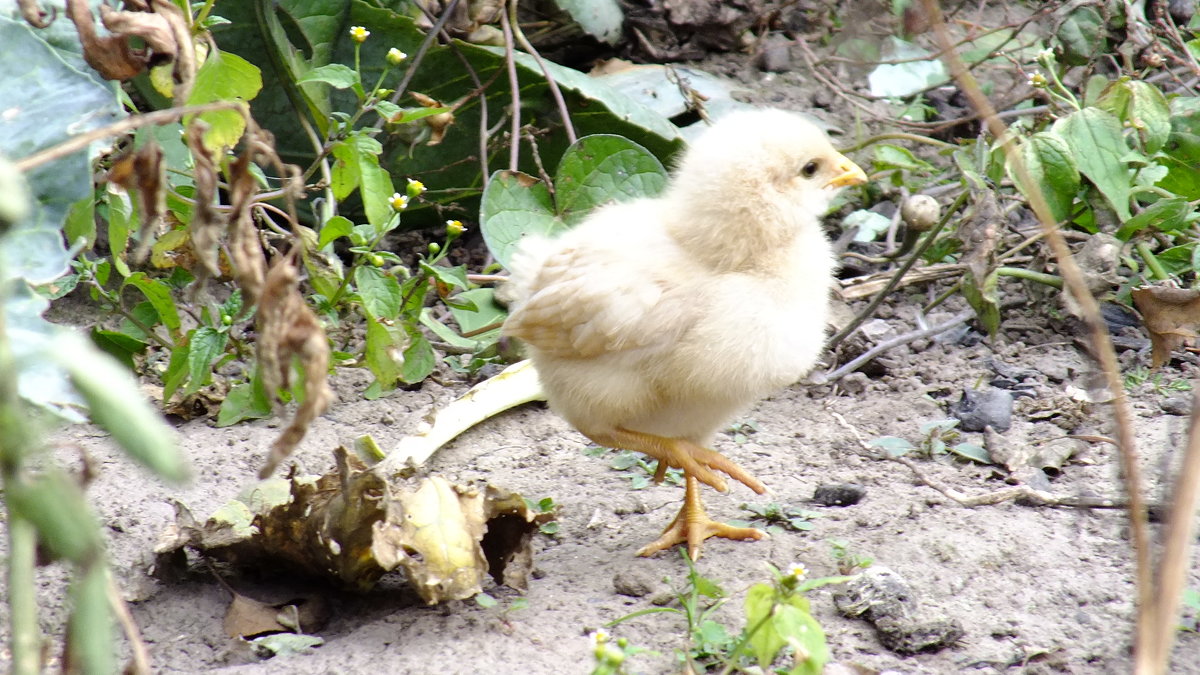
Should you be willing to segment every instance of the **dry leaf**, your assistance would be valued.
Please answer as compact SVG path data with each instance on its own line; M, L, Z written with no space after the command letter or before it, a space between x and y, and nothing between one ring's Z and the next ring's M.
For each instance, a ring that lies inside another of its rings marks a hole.
M454 485L435 475L417 482L398 476L389 477L368 468L343 448L336 449L337 471L320 477L294 477L260 482L245 502L232 501L199 526L183 506L177 505L176 524L163 533L155 550L162 569L186 547L231 564L261 570L288 569L365 591L385 573L400 566L415 589L429 604L470 597L481 591L487 573L500 583L524 590L532 564L531 539L539 524L554 516L531 512L520 495L489 486L479 489Z
M231 219L228 226L229 248L235 278L248 304L256 303L261 294L266 275L266 260L251 213L254 198L257 193L257 184L250 170L253 151L248 149L230 165L228 179L230 186Z
M165 209L165 168L162 149L152 138L140 148L126 154L115 161L108 174L108 180L117 184L136 196L140 217L139 242L133 258L136 263L144 262L155 237L162 225Z
M259 475L260 479L270 476L281 461L291 454L305 434L312 421L327 409L334 396L327 382L330 354L327 337L317 317L308 307L299 291L299 273L294 248L292 253L276 260L268 273L259 302L257 319L259 332L257 353L265 389L273 398L280 387L287 387L293 357L298 357L305 374L304 399L291 422L272 446L267 460Z
M449 111L424 117L422 121L428 126L431 132L427 145L432 146L440 144L444 138L447 128L455 122L454 113ZM432 108L448 107L441 102L419 92L411 91L410 95L423 107ZM449 107L453 110L458 107L461 103Z
M1132 290L1131 294L1134 304L1142 316L1144 324L1149 333L1152 345L1152 367L1156 368L1168 362L1172 351L1181 346L1192 346L1200 328L1200 290L1182 289L1169 286L1150 286Z
M85 61L106 79L124 81L131 79L149 67L166 63L174 63L173 74L176 85L175 100L185 101L190 94L195 77L196 65L194 47L189 26L181 10L169 0L152 0L148 2L125 2L125 10L119 10L102 3L99 8L100 17L110 35L102 36L97 34L94 18L86 0L67 0L67 15L77 26ZM130 38L136 38L145 47L135 48L130 45Z
M318 596L296 598L280 603L262 602L231 590L233 597L223 622L225 633L232 638L252 639L262 635L285 632L298 633L312 633L322 628L328 622L329 610L327 603Z
M196 117L187 127L186 140L194 161L195 202L189 229L190 239L193 251L209 275L215 277L220 276L218 246L225 223L214 207L217 196L217 169L212 155L203 142L203 137L209 126Z

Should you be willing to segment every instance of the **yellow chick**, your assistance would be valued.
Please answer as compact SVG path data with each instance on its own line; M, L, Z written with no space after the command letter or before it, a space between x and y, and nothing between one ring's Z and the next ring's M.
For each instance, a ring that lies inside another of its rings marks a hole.
M761 531L714 522L703 510L698 481L726 492L723 473L761 494L766 487L726 457L708 448L718 430L761 398L795 382L812 368L825 343L827 310L836 261L819 221L838 189L866 181L863 170L835 150L824 132L802 116L778 110L757 110L729 114L707 130L687 149L662 196L606 206L556 239L531 238L523 242L511 265L515 301L503 332L525 341L552 408L597 445L640 452L658 460L657 482L669 467L681 468L687 480L684 506L659 538L638 551L643 557L683 542L694 560L706 538L760 539Z

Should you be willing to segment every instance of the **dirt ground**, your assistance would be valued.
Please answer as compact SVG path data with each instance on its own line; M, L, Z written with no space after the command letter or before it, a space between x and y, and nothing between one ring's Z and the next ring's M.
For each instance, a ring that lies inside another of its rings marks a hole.
M758 429L737 443L732 430L715 445L768 485L771 494L759 497L737 484L727 496L705 489L709 511L718 519L749 519L741 504L782 503L814 512L811 531L779 531L762 543L710 540L697 567L732 597L717 616L732 631L740 630L745 589L771 577L767 565L806 564L814 577L838 574L830 540L844 540L852 551L902 575L928 615L960 622L964 633L951 647L908 656L885 649L871 624L837 613L831 586L811 593L813 612L827 633L832 660L868 673L1117 673L1130 671L1133 575L1126 514L1120 509L1039 508L1010 502L967 509L919 482L907 467L865 455L857 440L896 435L916 441L922 423L945 419L964 389L986 388L1003 366L1019 369L1028 397L1058 414L1040 413L1038 404L1021 403L1002 439L1012 447L1043 447L1061 442L1064 433L1111 434L1107 406L1075 407L1069 392L1090 390L1095 374L1076 341L1075 329L1050 301L1008 313L1002 334L992 343L973 331L959 331L889 351L869 377L855 376L838 385L797 385L759 404L739 419ZM97 429L81 425L57 435L63 457L74 457L80 447L95 459L100 473L89 492L105 526L112 563L159 673L510 673L560 675L592 671L590 630L669 598L688 572L676 550L641 560L633 552L658 535L682 500L682 488L665 485L633 490L629 473L610 468L611 456L588 456L589 442L540 404L520 407L482 424L434 455L426 468L458 482L482 481L560 504L560 533L534 537L535 568L523 609L501 612L518 594L506 588L488 588L501 607L486 609L469 600L429 608L395 578L362 595L318 588L332 610L320 647L309 653L261 660L223 633L222 623L231 595L208 574L182 582L164 584L146 574L154 541L174 517L170 499L178 499L203 518L251 484L283 421L277 418L220 429L203 419L179 425L179 440L193 467L193 481L182 487L162 485L130 465ZM295 457L303 473L322 474L333 468L331 449L369 432L386 451L429 415L466 389L466 383L426 384L370 403L358 395L369 381L364 373L343 370L334 380L339 400L311 429ZM1143 468L1153 500L1160 500L1184 442L1191 393L1174 387L1196 375L1196 365L1176 363L1132 389ZM678 614L659 613L624 622L609 632L647 650L626 663L630 673L679 673L678 649L686 649L686 627ZM1119 497L1122 493L1113 446L1079 441L1061 471L1044 472L1047 490L1062 496ZM750 101L800 110L814 105L813 87L799 73L763 74L744 56L721 56L703 65L737 81ZM1006 487L1003 471L944 457L915 460L932 481L971 495ZM43 630L62 634L62 571L52 566L40 572ZM902 334L915 329L913 299L899 292L872 327L879 336ZM307 591L263 569L264 580L230 580L239 591L263 599L283 599ZM844 483L863 485L866 498L851 507L826 507L810 503L817 486ZM1200 673L1200 632L1180 632L1172 673ZM1149 363L1148 342L1121 357L1128 373ZM909 291L919 303L943 290L936 285ZM928 319L935 324L963 308L952 304ZM1200 589L1200 567L1194 565L1188 586ZM983 445L982 433L964 433L964 439ZM1013 284L1006 297L1021 297L1025 289Z

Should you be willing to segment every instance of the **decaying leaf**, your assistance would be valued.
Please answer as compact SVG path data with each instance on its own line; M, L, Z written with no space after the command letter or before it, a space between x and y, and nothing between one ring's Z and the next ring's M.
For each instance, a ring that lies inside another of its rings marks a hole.
M217 249L225 223L214 208L217 195L217 169L212 155L202 140L209 126L196 117L188 126L186 132L186 140L194 161L193 175L195 187L195 203L189 228L191 246L197 258L210 276L216 277L220 275L218 250Z
M235 278L248 303L258 302L266 275L266 260L251 211L253 200L257 193L257 184L250 170L254 153L252 149L248 149L229 166L228 179L230 186L231 219L228 228L228 245L233 265Z
M165 207L165 166L163 162L163 151L156 141L150 140L141 147L117 159L109 171L108 180L122 186L126 191L136 195L140 219L139 244L134 255L134 261L140 263L144 261L162 224Z
M451 111L434 114L421 119L429 128L431 133L427 145L432 146L440 144L444 138L447 128L455 122L455 116L452 111L460 104L450 105ZM446 107L443 103L426 95L414 91L409 94L425 108L441 108Z
M965 253L961 261L966 267L966 273L963 277L963 294L990 336L994 336L1000 326L999 299L997 291L998 277L996 273L995 250L998 239L998 224L1000 220L1000 212L994 192L984 190L973 193L975 198L970 215L963 220L958 229L958 236L962 240Z
M532 561L531 537L540 523L554 516L531 511L519 495L490 486L479 489L454 485L437 476L417 480L383 474L368 468L342 447L335 452L338 470L320 477L295 477L263 481L247 496L222 508L203 524L197 524L187 509L177 504L176 523L165 531L155 549L160 573L174 566L163 562L180 556L185 547L234 565L264 569L286 569L312 577L326 578L348 587L367 590L386 572L400 566L419 595L429 604L470 597L481 591L486 572L499 583L524 589Z
M1151 286L1134 289L1131 294L1134 304L1141 314L1152 343L1152 367L1156 368L1168 362L1172 351L1179 347L1193 345L1200 329L1200 290L1178 288L1167 286Z
M267 275L260 299L257 318L259 333L257 353L265 389L273 398L280 387L287 387L293 358L298 358L305 374L304 399L292 420L272 446L266 462L260 473L260 479L270 476L281 461L291 453L303 437L312 421L326 410L334 397L327 380L330 352L327 337L317 317L307 305L299 291L299 273L294 248L291 253L276 260Z
M284 633L310 633L320 630L327 623L330 611L328 605L320 596L293 598L283 602L266 602L232 591L233 596L223 622L224 631L229 637L251 639L267 634Z
M196 60L190 29L181 10L171 0L127 0L122 11L105 4L99 6L100 17L109 35L99 36L87 0L67 0L67 15L75 24L79 34L85 60L105 79L123 81L131 79L149 67L167 63L174 63L175 99L185 101L190 93L195 78ZM144 46L136 48L131 45L131 38L136 38Z

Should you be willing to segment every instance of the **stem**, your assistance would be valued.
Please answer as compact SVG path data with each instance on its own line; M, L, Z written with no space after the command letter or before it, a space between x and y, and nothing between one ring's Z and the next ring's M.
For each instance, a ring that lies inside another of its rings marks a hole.
M169 350L173 350L175 345L157 334L152 327L147 325L123 307L119 298L110 293L96 280L94 276L90 276L87 282L95 289L102 298L112 306L113 310L129 321L140 330L162 347Z
M742 637L730 652L724 668L720 671L719 675L730 675L736 666L734 660L756 632L762 628L772 617L778 602L776 601L772 606L771 610L762 617L753 627L746 631Z
M506 68L510 85L512 101L510 113L511 118L509 170L514 172L518 170L519 160L520 130L520 107L519 82L515 66L514 55L513 35L507 13L502 12L500 16L505 43L506 61Z
M1170 276L1163 267L1145 241L1140 241L1135 244L1135 248L1151 273L1155 280L1162 281L1168 280Z
M516 40L521 46L538 64L546 80L552 96L556 103L566 132L569 144L575 144L577 137L564 98L556 81L551 75L545 63L536 49L527 39L520 27L517 17L517 10L518 0L508 0L509 25Z
M844 154L857 151L879 142L890 140L903 140L932 145L936 147L949 149L959 147L959 146L923 135L903 132L890 132L873 136L847 147L838 150Z
M1034 271L1023 268L1011 267L998 267L995 272L1002 276L1008 276L1035 282L1061 289L1063 285L1062 279L1058 276Z
M17 675L37 675L40 671L40 635L37 617L34 571L36 563L36 531L32 523L17 514L9 500L10 492L4 488L5 510L9 541L8 564L8 601L10 616L10 648L12 653L11 672ZM23 462L23 454L30 445L29 433L20 410L21 404L17 391L16 368L6 333L3 286L0 284L0 487L13 484L19 477Z

